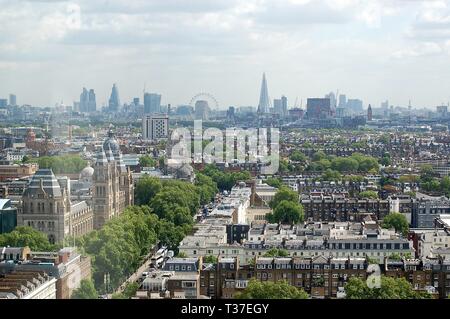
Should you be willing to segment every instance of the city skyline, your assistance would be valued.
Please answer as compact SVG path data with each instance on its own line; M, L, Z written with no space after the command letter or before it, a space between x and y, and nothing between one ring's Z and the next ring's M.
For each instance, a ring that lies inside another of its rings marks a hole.
M339 91L377 107L386 99L393 105L407 105L411 99L413 107L434 107L450 100L445 84L450 78L446 66L449 61L448 21L450 10L450 2L434 0L422 1L387 0L377 1L359 0L213 1L196 0L184 1L114 1L101 5L86 1L17 1L0 0L2 6L0 30L0 96L7 97L10 92L20 97L20 104L52 106L62 101L68 106L77 101L81 87L93 88L96 92L98 107L107 105L112 83L118 84L123 102L130 102L135 97L143 98L141 93L145 82L147 90L162 95L162 104L186 104L197 92L209 92L217 98L222 109L232 105L257 105L260 87L260 77L264 71L267 75L271 100L282 95L288 96L291 105L296 98L305 102L307 97L321 97L327 92Z

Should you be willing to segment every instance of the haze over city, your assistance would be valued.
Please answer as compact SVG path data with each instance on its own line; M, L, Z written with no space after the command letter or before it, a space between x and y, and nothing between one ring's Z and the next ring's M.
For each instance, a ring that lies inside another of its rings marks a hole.
M307 97L321 97L328 92L337 90L376 106L386 99L393 105L407 106L411 99L413 107L434 107L450 100L447 84L450 79L449 63L450 1L388 0L373 1L369 0L252 0L248 1L226 0L209 1L205 0L99 1L28 1L0 0L0 95L18 94L21 104L52 106L58 103L71 104L78 99L82 87L95 88L99 105L107 104L113 82L118 84L121 101L128 102L135 96L141 97L145 85L147 91L162 93L162 103L185 104L198 92L208 92L214 95L223 109L231 105L257 105L262 72L267 74L270 98L286 95L292 105L297 97L305 103Z

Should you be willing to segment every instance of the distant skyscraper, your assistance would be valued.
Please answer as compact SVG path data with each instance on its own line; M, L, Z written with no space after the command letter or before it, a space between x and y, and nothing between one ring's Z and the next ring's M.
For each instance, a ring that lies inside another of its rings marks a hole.
M133 99L133 103L135 106L139 106L140 99L136 97L136 98Z
M88 92L86 88L83 88L83 90L80 96L80 98L79 111L88 113L89 112L95 112L96 110L96 97L95 93L93 89L90 89Z
M150 114L161 113L161 95L152 93L144 93L144 111L146 114Z
M270 104L268 90L266 78L265 73L263 73L263 77L261 87L260 98L258 108L258 113L263 113L261 114L268 113L269 113Z
M277 114L281 115L283 111L282 108L282 99L274 99L273 103L274 113Z
M8 104L8 100L6 99L0 99L0 107L5 108L6 108L7 104Z
M307 117L310 119L319 119L328 117L332 115L331 102L329 98L308 98L307 101Z
M16 106L17 104L16 95L12 94L10 94L9 97L9 105L12 106Z
M288 114L288 103L287 98L286 96L282 96L281 101L282 99L282 115L285 116Z
M373 114L372 113L372 108L370 104L369 103L367 114L367 119L368 121L372 121Z
M347 104L347 100L346 95L342 94L340 95L339 96L339 105L337 105L341 108L346 108Z
M120 110L120 103L118 90L116 84L113 84L108 106L109 106L109 111L115 112Z
M329 98L330 100L330 106L333 108L335 108L337 103L336 101L336 97L334 93L332 92L328 93L330 94L325 95L325 98Z
M363 111L363 101L358 99L348 99L347 104L347 109L348 109L354 113L362 113Z

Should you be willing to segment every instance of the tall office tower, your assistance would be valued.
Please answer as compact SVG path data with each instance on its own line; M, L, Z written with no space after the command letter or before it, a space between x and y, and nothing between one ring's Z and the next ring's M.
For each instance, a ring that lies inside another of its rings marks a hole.
M144 111L146 114L150 114L161 113L161 95L152 93L144 93Z
M266 78L265 73L263 73L263 77L261 87L260 98L258 108L258 113L262 114L269 113L270 104L268 90Z
M346 108L347 104L347 100L346 95L342 94L340 95L339 96L339 105L337 105L341 108Z
M363 101L358 99L348 99L347 104L347 108L354 113L362 113L363 111Z
M140 99L136 97L137 98L133 98L133 102L134 106L139 106Z
M386 101L381 103L381 108L384 109L388 109L389 107L389 102L387 99Z
M283 95L281 98L282 104L282 115L285 116L288 114L288 104L287 97Z
M281 115L283 112L282 105L283 107L282 103L282 99L274 99L273 104L274 113L277 114Z
M0 107L5 108L6 108L7 104L8 104L8 100L6 99L0 99Z
M89 112L95 112L96 110L96 97L95 93L93 89L90 89L89 91L85 88L83 88L83 90L80 96L80 100L79 111L88 113Z
M372 112L372 108L370 104L369 103L367 114L367 119L368 121L372 121L373 116Z
M95 112L96 110L96 97L95 93L93 89L90 89L89 92L89 96L88 94L89 99L88 104L88 112Z
M80 95L80 100L79 111L82 112L87 112L89 97L89 96L88 92L86 88L83 88L82 92Z
M325 95L325 98L329 98L330 100L330 106L333 108L335 108L337 105L336 97L334 93L332 92L328 93L330 94Z
M331 102L329 98L308 98L307 101L307 117L310 119L319 119L329 117L332 115L331 104Z
M15 106L17 105L17 101L16 96L17 95L11 94L9 96L9 105L11 106Z
M161 139L167 139L168 137L169 117L166 115L157 115L151 114L153 115L145 115L143 119L143 139L149 141L153 141Z
M118 90L116 84L113 84L108 106L109 106L109 111L110 111L114 112L119 111L120 107L119 95Z
M208 102L204 100L197 100L195 104L195 119L198 120L209 120L209 116L210 110Z

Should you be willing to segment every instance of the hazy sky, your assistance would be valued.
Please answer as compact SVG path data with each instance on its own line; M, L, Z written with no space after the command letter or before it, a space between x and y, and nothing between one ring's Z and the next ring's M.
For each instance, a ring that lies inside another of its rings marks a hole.
M83 86L96 90L98 106L107 102L114 81L118 85L121 102L129 102L135 96L142 98L144 82L148 92L162 93L162 103L175 105L189 102L192 96L200 92L208 92L216 97L221 107L232 105L257 105L262 74L266 72L271 100L285 94L292 106L297 96L299 101L336 90L377 106L386 98L394 105L407 105L410 98L414 106L434 106L450 100L450 1L418 0L122 0L38 1L0 0L0 98L15 92L20 104L51 105L61 101L69 105L78 100Z

